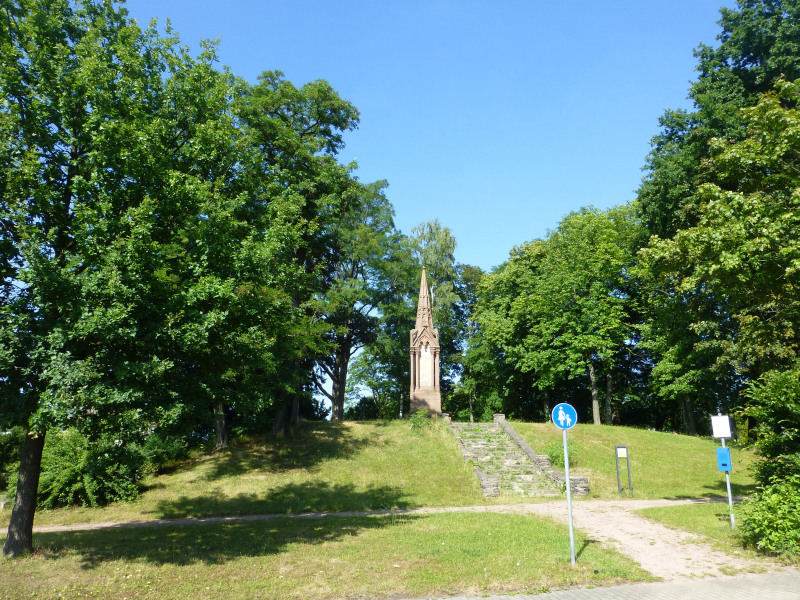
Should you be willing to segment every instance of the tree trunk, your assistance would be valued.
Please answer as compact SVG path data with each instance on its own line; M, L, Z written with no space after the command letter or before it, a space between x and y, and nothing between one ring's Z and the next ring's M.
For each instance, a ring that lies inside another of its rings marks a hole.
M609 368L606 374L606 386L605 409L605 421L607 425L613 425L612 412L612 370L613 369Z
M600 411L596 375L593 363L590 359L588 362L588 369L591 385L592 407L593 424L597 425L601 425Z
M349 362L349 350L342 349L336 354L332 382L332 388L331 397L332 406L331 421L341 421L343 418L346 384Z
M223 404L220 402L214 406L214 415L216 438L215 450L220 450L229 446L230 442L230 437L225 413Z
M16 496L9 523L7 536L3 549L3 554L12 557L32 551L32 530L36 506L38 486L41 468L42 455L45 439L45 434L38 435L29 432L26 437L22 448Z
M286 433L287 425L287 411L285 406L276 413L275 421L273 425L272 433L279 438L283 438Z
M543 407L545 419L547 422L550 418L551 414L551 392L549 388L543 389L543 395L544 399L543 403Z
M470 423L474 423L473 407L474 401L474 392L471 392L469 396L469 411Z
M693 413L693 407L690 398L683 398L682 405L685 428L685 432L690 435L696 435L697 433L696 425Z

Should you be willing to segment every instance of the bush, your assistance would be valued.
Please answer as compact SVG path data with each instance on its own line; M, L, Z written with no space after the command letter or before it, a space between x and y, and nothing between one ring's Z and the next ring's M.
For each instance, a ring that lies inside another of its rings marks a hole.
M784 479L776 478L768 485L761 488L752 499L745 501L742 505L741 529L745 545L752 547L762 552L792 558L800 556L800 475L796 474Z
M562 441L548 443L545 447L545 455L549 457L551 464L555 467L563 469L565 465L564 464L563 439ZM578 465L578 457L574 446L569 438L567 443L570 463L570 469Z
M431 427L432 423L431 418L428 411L423 409L419 409L412 414L409 420L411 431L420 432Z
M749 383L745 393L749 403L742 414L754 420L756 425L750 433L760 459L756 466L755 477L764 487L777 479L783 479L800 474L800 370L782 371L769 371L758 380Z
M0 493L8 488L11 483L16 481L18 469L20 450L24 441L25 431L20 427L16 427L11 430L6 432L0 432Z
M154 472L158 472L168 465L188 457L188 444L182 438L167 436L158 432L154 432L147 439L143 447L142 451L150 471Z
M42 458L37 504L42 508L77 505L96 507L120 500L132 500L138 497L137 481L142 477L147 461L142 449L138 444L93 443L75 429L59 432L52 432L47 435ZM16 494L16 479L9 485L9 496Z

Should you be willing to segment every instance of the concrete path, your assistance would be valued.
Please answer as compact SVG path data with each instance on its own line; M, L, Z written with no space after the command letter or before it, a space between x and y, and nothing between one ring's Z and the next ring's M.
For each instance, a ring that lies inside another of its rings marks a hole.
M519 594L511 596L481 596L480 600L796 600L800 599L800 571L792 570L784 573L730 577L699 580L685 580L660 583L650 583L623 585L610 588L574 589L531 595ZM455 596L435 600L477 600L474 596Z

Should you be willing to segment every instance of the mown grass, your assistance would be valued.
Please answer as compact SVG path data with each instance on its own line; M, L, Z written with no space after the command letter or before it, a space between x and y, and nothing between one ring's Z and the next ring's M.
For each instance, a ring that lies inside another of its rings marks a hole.
M568 431L570 454L571 474L589 477L590 498L619 498L616 469L615 446L627 446L630 458L633 498L716 498L727 497L724 474L717 470L715 449L720 443L710 438L703 438L615 426L578 424ZM513 426L536 452L546 454L547 445L562 445L562 431L550 423L523 423L514 422ZM753 457L751 452L734 447L731 451L733 468L731 476L732 493L737 496L748 495L756 489L750 469ZM623 486L623 497L629 497L625 461L620 461L620 475Z
M0 560L0 597L14 600L34 596L38 598L169 599L222 600L251 598L296 599L370 598L505 592L543 592L555 588L649 580L649 576L630 560L577 535L578 566L570 566L568 537L565 526L534 517L502 514L441 514L437 515L392 515L354 518L296 519L198 526L112 528L96 531L36 534L37 554L22 560Z
M131 521L152 519L274 513L291 514L313 511L343 511L475 504L483 502L479 483L460 455L452 434L440 423L419 432L410 432L408 422L366 423L302 423L289 439L245 440L220 453L204 453L184 462L168 473L145 481L142 496L134 503L118 503L102 509L72 508L37 512L36 525L65 524L98 521ZM9 509L0 513L0 523L7 524Z
M744 550L738 528L731 528L729 505L725 502L713 502L678 506L647 508L639 511L642 515L670 526L700 534L709 538L721 549L730 553L755 555L755 553ZM735 503L734 506L734 521L738 523L740 519Z
M35 555L22 559L0 560L0 598L80 598L181 598L225 600L243 598L349 598L544 591L555 588L644 580L649 577L628 559L577 535L578 566L570 567L567 531L561 524L531 516L489 514L391 515L380 516L276 519L196 526L112 527L91 531L34 534ZM349 423L305 423L286 440L245 440L223 453L199 454L148 482L139 500L98 509L75 508L38 512L36 525L135 521L162 518L199 517L273 513L295 517L304 512L459 506L525 500L507 497L487 502L469 465L464 463L451 433L439 423L420 432L411 431L407 422ZM613 446L628 445L632 460L634 497L723 497L725 480L717 470L713 441L632 429L579 425L569 432L575 474L589 476L593 497L618 498ZM513 423L536 451L561 440L561 432L551 424ZM744 470L750 456L734 449L734 493L751 490L752 481ZM8 508L0 514L2 540L9 513Z

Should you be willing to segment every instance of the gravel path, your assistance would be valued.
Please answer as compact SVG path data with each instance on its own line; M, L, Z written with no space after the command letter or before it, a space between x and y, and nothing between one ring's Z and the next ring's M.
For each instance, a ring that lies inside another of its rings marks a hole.
M694 503L698 501L648 500L600 501L587 500L573 503L573 519L575 528L583 531L591 539L611 545L640 564L645 570L666 581L724 576L739 573L754 573L783 570L778 563L768 559L733 555L714 549L708 539L696 534L670 528L642 516L634 511L644 508ZM555 503L529 505L536 514L545 515L567 523L566 508Z
M753 573L774 572L784 570L778 563L764 558L752 558L727 554L717 550L702 536L670 528L643 517L634 511L644 508L696 503L704 500L583 500L573 502L573 519L575 528L582 531L592 540L608 544L637 562L650 573L667 581L724 576L739 573ZM354 512L325 512L294 515L279 514L177 519L116 523L92 523L71 525L34 527L35 532L71 531L110 528L194 525L229 522L258 521L293 518L302 519L380 515L388 514L392 511L358 511ZM425 508L393 511L396 514L433 514L459 512L491 512L541 515L566 523L568 519L566 501L551 501L543 503L457 507Z

